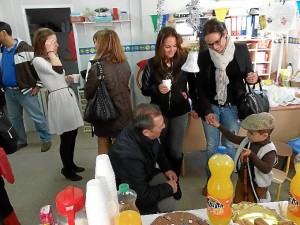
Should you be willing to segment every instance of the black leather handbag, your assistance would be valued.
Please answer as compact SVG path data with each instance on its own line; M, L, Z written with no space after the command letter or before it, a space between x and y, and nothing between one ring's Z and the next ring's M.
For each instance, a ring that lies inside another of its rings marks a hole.
M84 121L91 123L95 123L103 121L111 121L116 120L119 116L119 114L115 107L111 98L106 88L104 80L104 74L102 64L99 62L97 62L97 68L99 80L99 84L95 93L93 97L88 102L85 109L83 119L84 117Z
M18 135L16 131L9 120L1 110L0 111L0 148L1 146L4 150L6 154L11 154L17 151L17 149Z
M269 112L270 108L268 98L266 94L262 89L261 83L259 80L259 90L255 90L255 83L252 88L251 90L249 83L245 81L247 88L248 88L248 92L243 95L240 99L237 106L238 110L238 115L239 119L244 119L248 116L252 114L255 114L263 112Z

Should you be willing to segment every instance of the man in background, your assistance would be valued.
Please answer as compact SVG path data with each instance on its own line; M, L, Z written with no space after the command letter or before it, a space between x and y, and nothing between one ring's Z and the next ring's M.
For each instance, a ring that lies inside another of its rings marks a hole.
M45 152L49 150L51 146L51 137L46 120L41 110L38 100L37 95L42 85L31 63L34 56L33 47L29 45L24 41L18 38L14 39L12 36L12 31L9 24L0 21L0 42L2 57L0 67L0 86L5 92L5 97L8 116L15 129L17 130L19 138L18 143L18 150L27 146L27 139L23 119L23 109L27 112L34 122L36 129L40 136L42 143L41 151Z

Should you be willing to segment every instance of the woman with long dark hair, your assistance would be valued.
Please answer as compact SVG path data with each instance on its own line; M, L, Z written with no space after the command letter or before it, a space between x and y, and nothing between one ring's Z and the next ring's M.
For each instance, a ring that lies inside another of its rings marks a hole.
M233 39L228 33L224 24L215 19L211 19L206 22L203 27L204 37L208 49L199 52L198 63L200 71L197 75L197 86L198 102L196 105L196 111L201 118L207 143L206 155L208 161L210 157L216 153L217 148L220 144L221 137L221 144L227 148L227 154L234 159L236 149L233 143L227 140L224 136L220 137L220 131L211 124L216 120L221 122L227 129L235 134L239 133L240 125L237 110L237 105L241 96L246 92L245 85L243 79L250 83L256 83L258 79L258 75L253 72L253 67L248 49L245 44L234 43ZM206 166L207 181L210 178L211 174L207 165ZM203 195L207 195L207 184L202 191Z
M151 97L151 103L156 104L160 107L166 127L162 132L160 138L163 147L167 155L172 167L172 169L177 175L179 177L181 170L183 155L183 141L188 119L188 115L191 110L187 88L187 83L191 87L194 83L194 74L190 74L181 70L182 65L185 63L186 55L181 46L182 42L182 38L173 27L163 27L160 31L157 37L154 57L149 59L142 75L142 94ZM180 187L178 184L178 191L174 195L174 199L180 199L182 195ZM164 80L168 80L172 83L170 87L164 84Z

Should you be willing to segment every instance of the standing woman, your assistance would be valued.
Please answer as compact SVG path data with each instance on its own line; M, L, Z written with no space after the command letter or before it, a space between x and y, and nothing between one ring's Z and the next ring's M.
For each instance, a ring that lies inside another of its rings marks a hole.
M181 47L182 42L182 38L173 27L163 27L160 31L157 37L154 57L149 59L142 75L142 95L151 97L151 103L156 104L160 107L166 127L162 132L160 137L161 143L167 155L172 167L172 169L176 174L178 178L180 174L183 157L183 141L188 119L188 114L191 109L187 92L187 82L189 82L189 86L192 85L193 74L189 74L181 70L181 68L186 59L185 53ZM180 187L178 184L178 191L173 195L175 199L180 199L182 195ZM166 79L171 79L171 87L170 89L161 82Z
M129 85L129 81L131 74L131 70L117 34L114 30L105 29L95 33L94 37L96 50L96 54L92 61L92 66L88 72L87 81L84 90L86 99L88 100L92 98L96 92L99 82L97 64L96 62L101 62L104 72L104 79L105 85L120 116L115 121L103 121L92 124L94 127L94 132L98 139L98 154L107 154L111 147L110 140L118 137L117 136L130 119L132 114L132 108Z
M34 55L33 64L37 73L45 87L49 90L48 109L48 119L50 132L60 135L60 154L63 165L61 172L66 178L72 181L78 181L83 178L76 173L84 171L84 168L78 166L73 162L76 137L78 132L78 128L84 125L83 121L77 101L76 96L71 88L67 84L66 80L71 81L74 79L70 76L65 76L65 72L62 66L62 64L57 54L58 47L57 38L54 31L47 28L39 28L34 34Z
M201 118L207 142L207 152L206 150L207 162L215 152L220 143L220 131L211 125L216 120L223 124L227 129L237 135L240 129L240 124L237 111L237 105L242 94L246 93L245 85L242 79L245 79L252 84L257 82L258 76L253 70L252 64L247 46L243 44L234 43L232 38L229 36L224 24L215 19L211 19L206 22L203 29L204 33L204 39L208 47L206 50L199 52L198 63L200 71L197 75L197 85L198 101L196 105L196 111ZM221 144L227 148L227 154L233 159L236 152L235 146L223 136L221 138ZM206 170L207 180L211 175L208 166L206 161ZM203 195L207 195L207 183L202 191Z

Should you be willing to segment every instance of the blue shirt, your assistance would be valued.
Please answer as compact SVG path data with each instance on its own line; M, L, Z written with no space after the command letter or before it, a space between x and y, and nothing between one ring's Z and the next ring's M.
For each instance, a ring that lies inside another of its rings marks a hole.
M9 51L4 45L3 47L3 51L1 64L2 72L2 82L5 87L16 87L18 86L17 82L17 78L15 66L14 56L18 43L18 41Z

